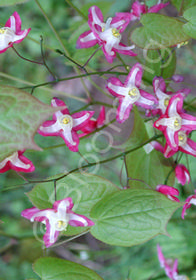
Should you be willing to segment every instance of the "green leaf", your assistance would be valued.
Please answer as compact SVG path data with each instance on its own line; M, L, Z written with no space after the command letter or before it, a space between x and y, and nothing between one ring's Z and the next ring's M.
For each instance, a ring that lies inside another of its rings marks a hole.
M195 19L196 11L196 6L195 6L191 8L190 8L184 12L183 17L184 15L184 18L188 20L188 23L187 23L183 25L183 29L186 33L187 34L191 37L195 39L196 39L196 17Z
M177 10L181 12L184 11L189 8L195 5L196 5L196 0L171 0L171 2L177 9Z
M166 48L168 49L161 49L160 51L156 50L149 50L144 53L145 62L144 60L145 67L144 69L145 69L143 77L146 80L151 84L155 76L161 76L165 79L169 78L174 74L176 67L176 56L175 52L172 52L170 48Z
M103 280L99 275L90 269L86 267L76 263L69 261L57 258L48 257L44 257L39 259L34 263L33 268L36 273L41 277L41 280L48 280L50 279L61 280Z
M109 195L97 203L93 208L90 214L93 219L97 219L96 223L91 229L91 234L96 238L101 241L111 245L122 246L131 246L143 243L159 234L167 234L166 230L166 226L171 216L176 209L182 205L178 203L170 200L162 194L152 190L146 189L133 189L135 188L125 190Z
M0 162L15 151L22 150L30 149L41 150L34 142L33 138L37 130L42 123L53 113L60 108L53 108L41 102L28 93L20 90L16 88L2 85L0 89Z
M158 14L150 13L148 14L144 14L141 18L141 22L143 25L143 27L136 28L131 35L131 39L134 43L134 44L143 49L163 49L169 47L174 46L183 42L185 42L191 38L183 31L183 23L177 19L162 15Z
M118 191L117 187L114 184L107 180L98 176L86 173L74 173L76 174L71 174L61 180L56 182L57 196L57 200L63 199L67 197L72 197L74 204L73 211L79 214L86 216L90 218L90 211L93 206L101 199L106 195ZM33 204L35 206L40 209L51 208L55 200L54 191L54 182L47 182L35 186L32 191L28 192L27 195ZM78 228L69 226L65 234L70 235L78 234L86 230L86 227Z
M127 173L129 178L140 180L148 184L151 188L155 189L158 184L164 184L165 180L172 168L172 160L164 158L161 152L153 150L149 153L146 152L146 149L151 144L147 144L148 146L144 146L137 150L126 155L125 160ZM137 110L135 108L134 113L134 127L130 137L127 144L127 151L132 147L138 146L146 142L149 138L145 125L144 121L141 117ZM174 172L169 178L168 184L173 185L174 181ZM135 181L129 181L130 186L134 186ZM151 123L149 125L153 126ZM151 137L154 135L150 135Z
M9 6L19 4L20 4L30 1L28 0L1 0L0 5L1 6Z

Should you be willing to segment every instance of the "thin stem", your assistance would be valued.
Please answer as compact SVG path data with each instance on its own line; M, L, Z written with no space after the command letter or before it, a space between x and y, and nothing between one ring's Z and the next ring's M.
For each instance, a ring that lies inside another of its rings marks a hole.
M63 42L60 37L56 30L55 29L52 23L43 9L38 0L35 0L36 3L41 11L43 15L47 21L49 25L56 37L62 47L64 52L65 52L66 55L70 55L69 54L63 43Z
M55 198L55 202L57 199L57 195L56 184L56 180L54 180L54 192L55 196L54 194Z
M17 55L19 57L24 60L35 64L42 65L44 64L41 62L34 61L26 58L20 55L17 50L16 50L14 46L12 46L12 48Z
M56 48L56 52L63 56L73 63L77 66L82 69L87 73L88 73L84 66L83 66L75 61L75 60L71 58L63 52L61 50L57 49Z
M161 137L163 136L161 135L156 135L154 136L148 140L139 145L134 148L128 150L124 152L118 154L114 156L103 160L99 162L99 164L103 164L114 160L118 158L128 154L137 150L141 148L152 141L156 140ZM69 175L75 172L80 170L80 167L73 169L70 171L66 173L59 177L55 178L56 181L60 180ZM55 180L53 179L45 179L47 180L42 180L30 181L29 183L34 184L39 183L52 182ZM96 162L92 162L94 163L90 163L82 167L84 168L88 168L96 165L98 163ZM6 188L2 189L2 192L7 191L5 190L13 189L13 187L8 187L10 188ZM28 183L23 183L25 184L16 185L15 188L19 186L24 186L28 184Z
M124 67L128 74L129 70L129 67L124 61L121 56L117 53L117 58L118 58L121 63L122 61L122 63Z
M68 3L67 4L71 6L73 9L77 11L79 15L81 15L82 18L86 21L88 21L88 17L83 14L80 9L77 8L71 1L67 0L64 1Z
M119 72L115 71L111 72L105 71L95 71L97 72L93 72L85 74L78 75L70 77L62 78L58 80L58 82L63 81L75 79L84 77L89 76L98 75L100 76L106 74L114 74L123 75L127 75L127 73L123 72ZM49 81L47 82L38 84L33 86L34 89L40 87L52 84L54 84L57 82L55 81ZM33 88L30 86L26 87L20 88L23 89Z
M46 62L45 57L44 51L43 48L43 36L40 36L40 40L41 52L43 63L43 64L46 68L50 74L51 74L54 79L54 80L58 81L58 79L49 68Z
M100 45L92 54L85 63L82 67L82 68L86 68L85 67L93 57L101 47Z

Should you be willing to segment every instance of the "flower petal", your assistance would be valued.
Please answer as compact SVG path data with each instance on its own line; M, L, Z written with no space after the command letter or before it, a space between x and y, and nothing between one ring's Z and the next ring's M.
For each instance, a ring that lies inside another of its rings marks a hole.
M82 215L77 214L71 211L68 211L70 217L69 224L70 225L75 227L79 226L82 227L93 226L94 224L95 223L86 217Z

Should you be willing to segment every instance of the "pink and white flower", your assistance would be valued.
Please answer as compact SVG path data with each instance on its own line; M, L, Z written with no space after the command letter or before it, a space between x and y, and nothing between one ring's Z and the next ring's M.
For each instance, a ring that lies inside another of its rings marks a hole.
M38 133L44 136L58 136L62 137L65 142L65 143L71 151L76 152L78 151L79 139L79 135L78 137L77 131L80 130L86 126L94 113L93 111L83 111L70 115L69 110L66 108L61 111L57 111L53 116L53 120L49 120L43 123L39 128ZM51 102L52 107L57 107L66 106L65 103L57 98L53 98Z
M116 77L112 77L108 79L106 87L111 94L119 99L119 106L117 110L117 121L120 123L124 122L129 116L131 109L132 111L133 104L140 106L146 109L152 109L155 105L157 102L156 98L150 94L141 89L140 88L142 78L143 70L141 64L137 63L132 67L132 68L126 79L124 84L117 78Z
M187 198L183 207L182 213L181 216L183 220L184 218L184 217L186 214L186 210L190 208L192 204L195 205L196 205L196 191L195 189L195 194L190 196Z
M68 197L62 200L55 201L52 208L41 210L35 207L23 210L21 214L24 217L28 219L32 222L36 221L42 223L46 225L46 232L43 237L44 242L46 247L50 247L56 242L59 235L61 231L66 231L68 224L75 227L86 227L93 226L94 222L89 219L85 216L74 213L71 209L72 209L74 205L72 199L73 198Z
M125 16L120 19L117 17L111 17L107 19L105 24L102 13L100 9L96 6L93 6L89 9L88 22L91 30L87 31L80 35L77 41L76 48L88 48L98 44L101 46L105 56L108 62L112 63L114 58L116 57L116 52L127 55L132 56L138 55L131 51L135 46L126 46L121 43L121 34L129 23L129 19Z
M160 3L160 1L155 5L149 8L143 3L138 2L140 1L135 1L132 5L130 13L116 13L116 16L121 18L121 17L125 16L129 17L129 20L132 21L139 20L142 14L151 13L156 13L160 10L169 5L169 2L165 3Z
M93 119L89 120L88 124L82 128L81 129L82 133L78 135L80 136L78 137L83 137L83 136L87 135L92 132L99 128L100 128L104 125L105 121L105 110L104 106L102 106L98 117L97 120Z
M169 145L172 150L177 151L178 149L180 132L183 131L189 131L189 132L196 129L196 117L194 117L185 113L184 112L182 106L183 108L183 98L181 94L177 94L172 97L169 101L169 103L165 112L154 124L154 127L162 131L166 139L167 144Z
M175 280L188 280L188 277L185 275L179 275L178 272L178 259L173 260L171 259L166 259L163 254L161 248L158 243L157 248L158 257L160 264L161 268L163 268L164 269L166 274L170 279Z
M160 185L162 184L158 185L157 184L156 191L157 191L165 195L171 200L178 202L180 202L180 201L176 196L180 195L179 194L179 193L178 189L175 188L170 186L164 185Z
M171 98L173 96L177 94L181 94L184 99L190 92L190 89L186 88L178 91L174 93L169 91L166 91L166 85L164 79L161 77L155 77L153 80L153 84L154 92L157 98L158 102L155 109L150 112L154 115L157 114L163 115L161 114L164 114Z
M23 155L24 151L19 151L15 152L8 157L6 158L1 162L0 163L0 173L3 173L11 169L12 169L18 172L32 172L36 169L35 168L32 162L27 158Z
M178 141L179 139L178 145L178 149L176 151L171 149L171 147L166 143L164 150L164 155L167 159L168 158L172 156L178 151L185 152L183 153L189 154L195 157L196 157L196 143L191 139L187 137L189 133L189 131L180 131L178 134Z
M19 43L27 36L31 29L32 28L21 30L21 20L19 14L16 12L14 12L10 17L6 23L4 27L0 28L0 53L1 53L5 52L8 48L12 47L14 43Z
M178 164L175 169L175 175L178 181L181 185L185 185L187 183L185 182L190 183L190 174L187 168L182 164Z

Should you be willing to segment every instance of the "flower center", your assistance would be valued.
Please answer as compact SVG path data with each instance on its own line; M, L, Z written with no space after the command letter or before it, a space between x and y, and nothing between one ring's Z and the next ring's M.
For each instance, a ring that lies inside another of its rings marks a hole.
M63 115L65 116L61 116L63 117L59 120L60 122L63 126L67 126L67 125L72 127L73 123L72 117L69 115Z
M182 145L186 144L187 140L187 135L182 131L181 130L178 134L179 146L184 146Z
M57 231L61 231L66 229L68 224L65 220L58 220L55 225L55 227Z
M167 107L169 103L170 98L166 98L165 97L164 102L165 107Z
M0 29L0 34L3 34L7 31L5 29L1 28Z
M136 102L139 98L140 97L140 93L138 89L139 88L133 87L131 88L129 88L128 95L128 96L131 98L132 102Z
M181 128L181 118L177 118L179 117L175 118L174 123L174 128L178 130L179 129Z
M112 35L115 37L119 38L121 36L119 32L116 28L112 28Z

